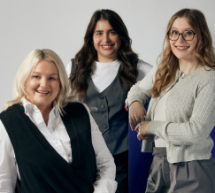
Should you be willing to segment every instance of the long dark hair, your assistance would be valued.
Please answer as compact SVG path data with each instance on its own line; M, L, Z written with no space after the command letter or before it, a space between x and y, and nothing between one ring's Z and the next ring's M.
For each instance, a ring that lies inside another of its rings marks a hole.
M196 47L196 51L195 55L198 60L198 62L204 66L208 66L215 69L215 56L214 49L212 45L212 40L210 32L204 15L201 11L194 9L182 9L175 13L171 18L167 26L166 33L169 31L174 21L178 18L185 17L190 25L193 27L196 33L198 40ZM163 51L160 56L161 60L159 64L158 69L155 76L155 81L153 87L151 91L153 97L155 98L159 96L161 92L167 88L171 84L175 77L176 72L179 67L178 59L173 53L171 49L168 37L166 34L164 43L165 47Z
M121 40L121 45L118 51L118 59L121 64L120 73L120 77L124 84L125 88L130 88L136 81L137 76L138 72L135 66L135 63L138 59L138 54L134 53L131 47L131 40L128 34L127 28L122 20L118 14L111 10L105 9L107 10L101 9L103 10L97 10L93 15L88 25L84 39L84 44L80 50L75 56L76 69L71 74L69 79L72 86L72 93L75 92L80 100L84 101L85 92L88 86L87 81L92 72L92 66L93 62L97 59L97 52L94 47L93 43L93 35L95 27L97 22L101 19L107 20L119 36Z

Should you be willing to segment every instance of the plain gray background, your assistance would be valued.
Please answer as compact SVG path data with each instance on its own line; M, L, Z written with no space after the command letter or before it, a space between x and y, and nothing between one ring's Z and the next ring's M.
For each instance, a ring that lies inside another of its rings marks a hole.
M61 58L66 65L81 47L83 43L83 38L90 19L94 11L98 9L111 9L117 12L122 18L127 27L132 40L133 50L139 54L140 58L149 63L155 66L157 57L161 52L167 24L171 16L177 11L183 8L195 8L200 10L205 14L214 42L215 40L215 0L182 0L178 1L174 0L76 0L0 0L0 57L1 61L0 68L0 75L1 79L0 84L0 111L6 101L12 98L12 93L13 83L17 70L28 53L32 50L38 48L48 48L54 50Z

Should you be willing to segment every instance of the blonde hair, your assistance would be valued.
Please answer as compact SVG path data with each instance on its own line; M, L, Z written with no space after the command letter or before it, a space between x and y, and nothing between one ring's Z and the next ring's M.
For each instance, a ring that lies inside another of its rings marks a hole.
M24 60L19 69L16 75L15 81L14 84L14 99L9 101L5 104L5 110L9 107L15 104L22 104L22 98L26 96L27 94L25 91L25 84L27 79L32 73L35 67L38 63L39 61L44 60L49 62L53 62L56 66L59 74L60 86L60 91L56 99L55 99L57 103L58 108L61 114L63 114L63 107L65 107L68 102L76 100L70 96L69 98L69 84L66 71L63 63L59 56L53 51L48 49L36 49L32 51L31 51Z
M197 36L196 55L198 62L204 66L208 66L215 69L215 56L214 49L212 46L212 40L210 32L204 15L201 11L194 9L182 9L174 14L171 18L167 26L166 33L169 31L174 21L178 18L185 17L190 25L194 28ZM171 84L175 77L177 69L179 68L178 58L172 53L168 37L165 35L164 46L165 47L159 57L161 60L159 63L158 69L155 76L155 81L153 87L151 91L153 98L158 97L163 90L164 90Z

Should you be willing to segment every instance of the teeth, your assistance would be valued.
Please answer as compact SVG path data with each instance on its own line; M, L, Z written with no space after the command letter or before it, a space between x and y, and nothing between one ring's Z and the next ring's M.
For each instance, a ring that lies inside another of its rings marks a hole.
M103 46L101 47L108 48L112 46L110 46Z
M46 94L50 92L48 90L48 92L36 91L43 94Z
M176 47L181 50L189 48L187 47Z

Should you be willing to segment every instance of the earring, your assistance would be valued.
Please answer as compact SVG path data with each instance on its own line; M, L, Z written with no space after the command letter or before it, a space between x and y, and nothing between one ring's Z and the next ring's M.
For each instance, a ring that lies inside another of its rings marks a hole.
M60 89L61 90L59 87L58 93L60 93Z

